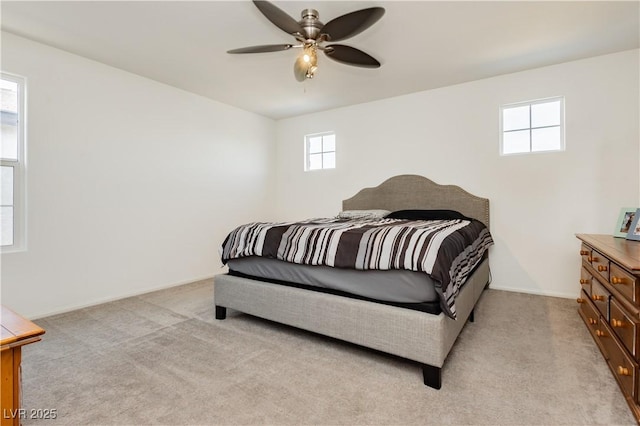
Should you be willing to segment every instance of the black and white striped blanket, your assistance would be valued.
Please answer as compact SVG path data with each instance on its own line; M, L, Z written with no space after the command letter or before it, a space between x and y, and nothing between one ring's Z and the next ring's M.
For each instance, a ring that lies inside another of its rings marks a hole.
M455 298L470 272L480 261L484 253L493 242L489 231L481 222L474 220L447 220L413 221L398 219L342 219L332 218L280 223L251 223L238 227L227 236L221 248L222 261L226 264L229 259L251 256L262 256L299 264L316 265L363 270L379 270L402 269L423 272L429 275L435 283L443 311L452 318L456 318Z

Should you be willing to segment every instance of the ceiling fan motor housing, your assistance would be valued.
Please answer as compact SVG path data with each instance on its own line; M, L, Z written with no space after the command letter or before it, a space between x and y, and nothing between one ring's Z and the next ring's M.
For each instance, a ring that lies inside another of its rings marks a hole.
M298 23L304 32L304 37L308 40L316 40L320 33L324 25L319 19L319 14L317 10L313 9L304 9L301 13L302 18Z

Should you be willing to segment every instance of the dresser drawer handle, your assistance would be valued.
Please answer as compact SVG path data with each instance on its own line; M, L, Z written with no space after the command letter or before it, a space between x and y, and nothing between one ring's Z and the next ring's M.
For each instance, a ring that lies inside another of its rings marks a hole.
M581 304L585 303L585 299L582 298L578 298L576 299L577 303Z
M596 294L592 295L592 300L595 301L603 301L605 300L605 296L601 295L594 295Z
M589 280L587 279L580 279L580 284L588 284L589 282Z
M613 319L612 318L611 323L613 327L617 327L621 328L624 327L624 322L623 320Z
M589 254L589 251L585 250L580 250L580 254L581 256L585 256Z
M600 330L596 330L596 335L599 337L606 337L606 333Z
M587 260L590 262L598 261L596 260L598 259L592 256L588 256Z
M618 371L619 375L624 376L631 376L631 374L628 368L622 366L618 366Z
M603 272L608 270L607 266L603 265L598 265L598 271Z
M612 278L611 276L611 283L614 284L624 284L624 278L621 278L613 276Z
M588 318L588 320L589 324L596 325L598 321L596 319L592 318Z

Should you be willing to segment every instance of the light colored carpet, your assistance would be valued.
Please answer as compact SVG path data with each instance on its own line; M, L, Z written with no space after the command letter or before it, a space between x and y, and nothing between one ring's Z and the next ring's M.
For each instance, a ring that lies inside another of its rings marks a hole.
M41 342L23 348L23 404L26 409L57 409L57 420L26 419L23 424L296 424L484 424L499 425L538 424L636 424L613 377L577 313L575 301L492 290L485 291L476 309L476 322L466 324L443 369L443 387L439 391L423 386L421 368L412 362L231 311L224 322L213 319L213 281L207 280L34 321L48 331Z

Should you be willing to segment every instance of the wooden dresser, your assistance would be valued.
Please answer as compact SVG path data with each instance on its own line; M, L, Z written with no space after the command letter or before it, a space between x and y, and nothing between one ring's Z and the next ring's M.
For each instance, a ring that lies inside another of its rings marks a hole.
M580 252L582 263L580 274L581 294L578 299L579 307L578 311L613 373L636 419L640 425L639 369L640 353L640 242L617 238L610 235L576 234L582 242Z

